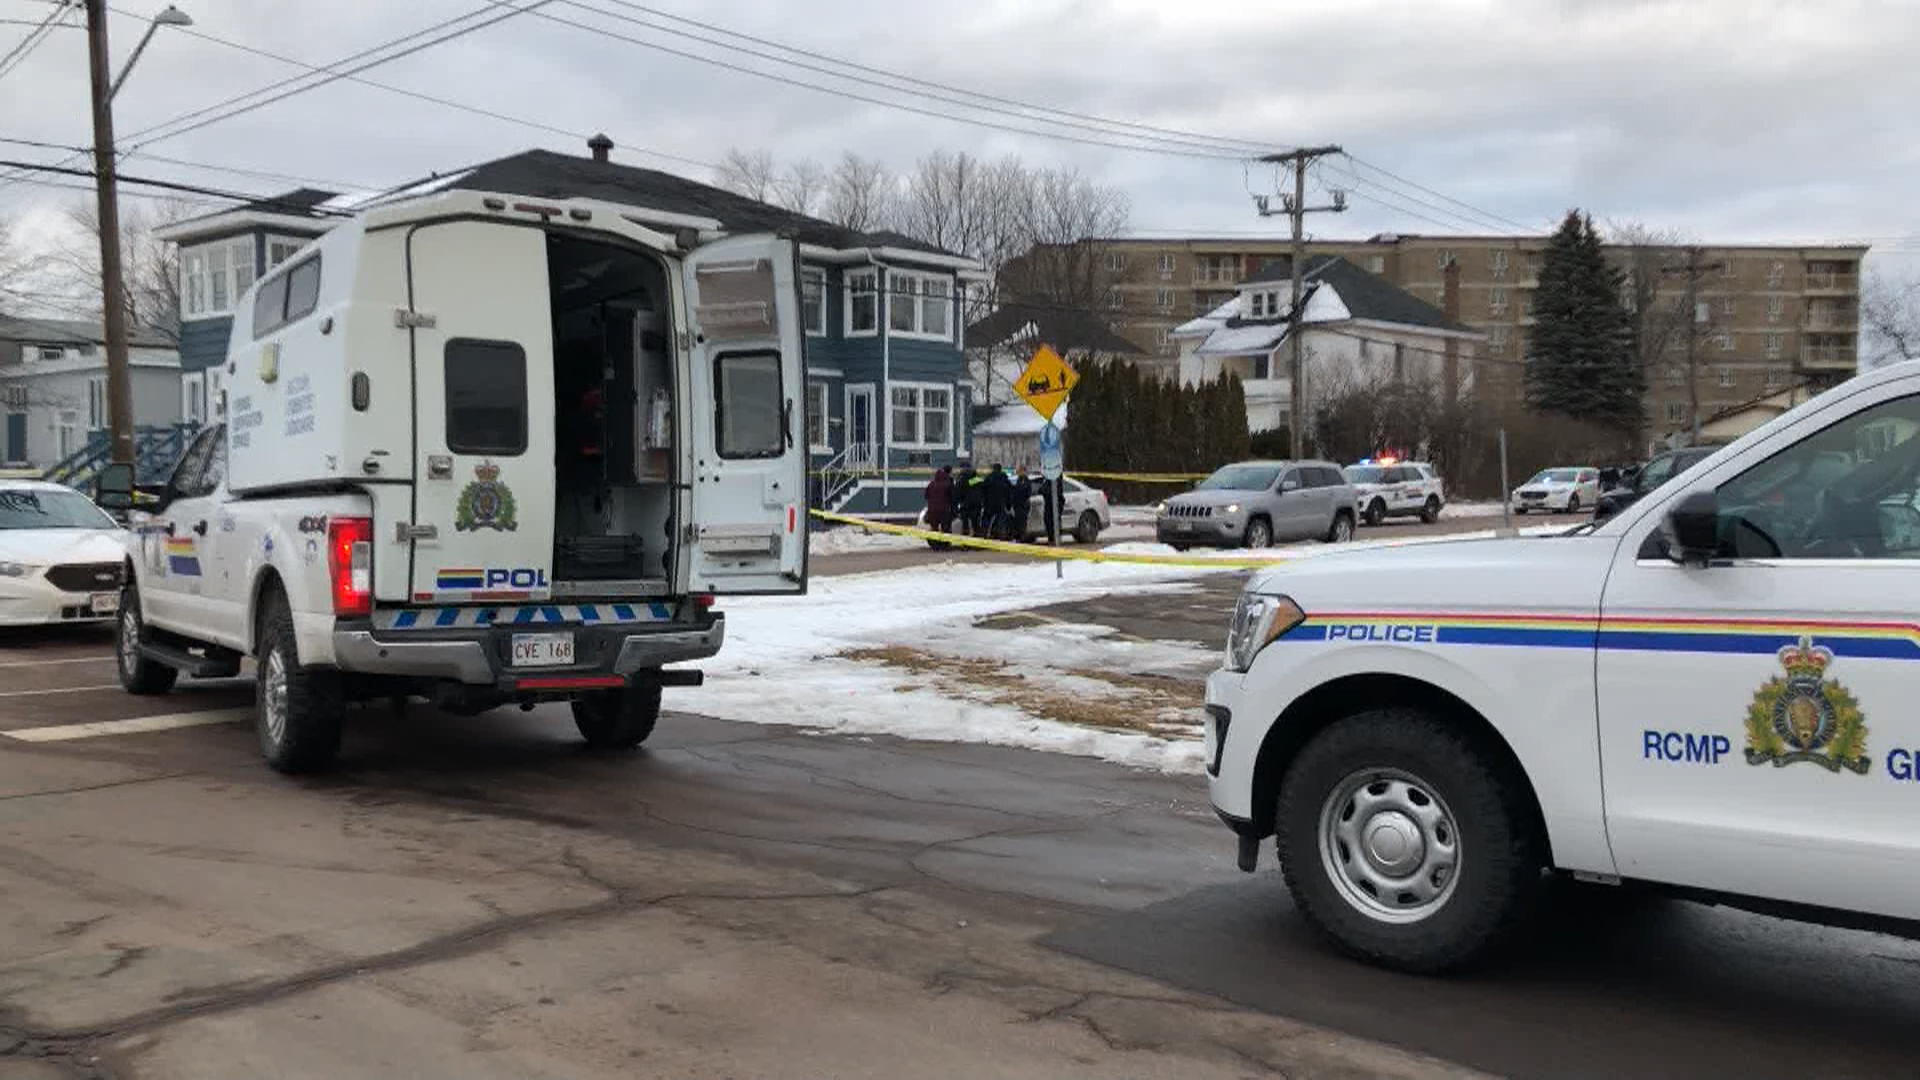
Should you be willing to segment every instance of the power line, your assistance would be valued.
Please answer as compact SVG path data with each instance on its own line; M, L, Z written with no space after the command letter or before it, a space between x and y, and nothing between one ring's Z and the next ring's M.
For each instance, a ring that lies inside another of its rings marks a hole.
M145 178L119 174L116 179L125 183L146 185L164 190L211 196L259 205L265 208L281 207L325 217L344 218L353 216L350 212L325 210L308 204L292 202L274 197L257 195L153 178ZM28 171L95 179L97 175L94 169L72 167L59 164L0 159L0 166Z
M147 139L131 148L129 154L152 142L173 138L218 122L242 115L293 96L316 89L352 75L420 52L522 14L531 13L555 0L534 0L525 7L510 8L506 12L384 56L373 59L349 70L337 72L330 71L322 78L303 86L292 88L255 102L204 118Z
M1334 169L1356 186L1352 189L1358 194L1449 229L1458 229L1463 223L1470 231L1487 228L1487 223L1478 221L1430 201L1391 188L1362 176L1329 161L1324 167ZM1449 218L1444 221L1411 209L1403 203L1389 200L1388 195L1417 205ZM1503 235L1512 231L1502 226L1495 226ZM1537 230L1529 235L1538 235Z
M1105 148L1209 160L1242 160L1245 155L1173 149L1169 147L1115 142L1013 125L935 110L734 64L718 59L541 11L533 13L538 18L660 52L773 82L930 117L1013 133ZM574 0L563 0L568 6L592 12L608 18L632 22L631 17L608 11Z
M61 0L50 14L25 35L21 41L0 58L0 79L4 77L23 63L34 50L50 36L55 23L64 19L72 10Z
M1268 153L1275 149L1270 145L1254 141L1162 127L1036 104L926 79L759 37L625 0L607 0L624 8L646 12L660 18L689 25L772 48L895 80L949 93L962 95L1034 112L1042 112L1111 126L1130 128L1153 134L1207 141L1238 150L1242 154Z
M343 76L347 81L467 113L584 141L591 133L567 128L423 92L401 87L352 74ZM174 31L232 49L306 69L311 72L324 73L330 69L265 49L183 26ZM623 142L618 145L621 150L716 170L718 166L713 163L656 150L631 142ZM145 18L137 14L115 7L109 9L118 14L134 18Z
M564 0L571 6L668 34L780 64L897 93L904 93L952 106L1078 129L1110 137L1137 139L1216 154L1224 152L1239 157L1272 150L1252 143L1230 147L1211 137L1172 132L1161 134L1140 134L1111 130L1116 126L1147 127L1128 122L1072 113L951 87L801 49L667 13L625 0L607 0L625 9L636 10L707 29L725 35L885 77L872 78L767 52L569 0ZM897 85L899 81L940 89L943 93ZM1062 119L1030 115L1035 111L1056 112L1068 118ZM986 99L985 104L958 99L954 94Z
M358 182L321 179L271 171L187 160L158 154L148 151L140 156L152 161L188 168L259 178L279 180L329 188L338 191L354 189L365 190L378 190L382 186ZM91 153L87 148L39 140L0 136L0 143L63 151L73 154ZM63 160L60 164L71 163Z
M1370 162L1364 161L1349 153L1345 157L1356 165L1380 174L1405 186L1410 187L1468 210L1485 219L1501 223L1523 232L1538 232L1542 230L1498 215L1414 182Z

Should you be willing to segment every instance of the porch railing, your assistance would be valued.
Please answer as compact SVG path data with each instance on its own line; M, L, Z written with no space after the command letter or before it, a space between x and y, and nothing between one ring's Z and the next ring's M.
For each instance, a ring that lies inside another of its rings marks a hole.
M187 424L136 426L134 454L136 477L139 483L156 483L169 476L185 447L198 428ZM83 490L90 487L99 470L112 459L111 436L106 429L90 430L84 445L43 472L43 478Z

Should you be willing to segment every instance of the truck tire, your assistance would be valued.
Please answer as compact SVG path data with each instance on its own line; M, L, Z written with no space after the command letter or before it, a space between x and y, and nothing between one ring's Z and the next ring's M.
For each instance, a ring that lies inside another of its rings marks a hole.
M175 685L179 670L141 655L139 646L144 637L145 629L136 585L130 580L121 590L119 616L116 622L116 649L117 667L121 684L127 692L137 695L154 695L166 693Z
M1265 516L1255 516L1249 521L1244 534L1242 546L1249 549L1258 549L1270 547L1273 541L1273 530L1270 522Z
M573 700L571 706L577 728L588 745L596 749L631 749L643 743L654 730L661 709L661 686L656 682L638 681L624 689L591 692Z
M1098 515L1093 510L1087 510L1082 513L1073 532L1073 537L1079 544L1091 544L1097 541L1101 527Z
M292 616L286 597L275 589L266 598L256 649L256 729L264 759L277 772L296 774L317 771L331 765L338 752L345 712L345 697L339 672L300 665Z
M1431 524L1437 521L1440 515L1442 507L1438 497L1430 495L1424 503L1420 516L1422 523Z
M1388 708L1362 712L1336 722L1313 738L1289 765L1282 784L1276 823L1278 853L1285 880L1302 916L1337 947L1367 962L1411 972L1434 973L1472 964L1505 943L1533 910L1544 885L1545 846L1519 782L1465 731L1418 709Z
M1386 505L1381 498L1376 497L1368 505L1365 516L1365 523L1370 526L1380 526L1386 517Z

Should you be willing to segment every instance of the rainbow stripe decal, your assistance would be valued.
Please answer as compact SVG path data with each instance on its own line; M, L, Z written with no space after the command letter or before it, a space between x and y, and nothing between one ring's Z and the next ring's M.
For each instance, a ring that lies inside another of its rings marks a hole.
M478 590L484 586L484 570L480 568L442 568L436 572L436 588L440 590Z
M1770 655L1810 634L1837 656L1920 661L1920 624L1870 621L1678 618L1434 612L1331 612L1314 614L1279 639L1291 642L1360 642L1417 645L1505 646Z
M190 538L168 538L163 542L170 574L185 576L199 576L203 573L197 558L195 542Z

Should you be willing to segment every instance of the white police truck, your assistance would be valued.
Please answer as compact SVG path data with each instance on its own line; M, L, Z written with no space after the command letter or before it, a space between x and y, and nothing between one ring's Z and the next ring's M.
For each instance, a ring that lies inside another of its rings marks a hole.
M589 744L628 748L652 732L664 686L698 684L700 672L667 665L713 656L725 634L714 596L805 591L805 452L797 406L804 384L795 244L772 235L715 236L636 207L457 190L376 207L333 230L260 280L241 302L228 349L226 418L193 440L131 541L116 642L121 680L133 694L165 693L179 675L234 675L244 655L256 659L259 742L269 764L286 772L320 768L334 757L349 700L421 695L454 712L565 699ZM99 495L110 507L134 502L125 468L103 474Z
M1651 887L1803 919L1911 931L1920 912L1920 716L1912 704L1920 679L1920 363L1903 363L1857 377L1757 429L1605 522L1555 536L1471 541L1335 555L1268 572L1250 582L1234 613L1226 663L1207 685L1209 774L1216 811L1239 835L1241 868L1252 870L1262 838L1276 836L1280 867L1300 913L1340 947L1372 961L1411 970L1438 971L1474 960L1516 928L1554 871L1591 882Z

